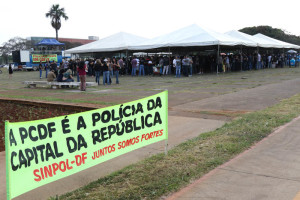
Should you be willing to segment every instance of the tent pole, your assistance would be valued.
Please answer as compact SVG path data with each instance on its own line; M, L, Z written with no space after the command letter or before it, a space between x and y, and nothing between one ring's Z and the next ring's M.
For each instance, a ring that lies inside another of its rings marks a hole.
M259 65L258 67L259 63L258 58L259 51L259 47L257 45L257 69L259 69Z
M170 47L168 47L169 55L169 64L167 72L168 70L168 74L171 74L171 67L170 69L171 64L171 60L170 51Z
M282 51L283 49L282 59L283 65L281 66L285 67L285 62L286 64L285 59L285 52L283 47Z
M242 72L243 58L242 45L241 46L241 72Z
M218 63L219 65L218 61L219 63L220 50L220 45L218 44L217 58L217 63L216 61L217 65L217 76L219 72L218 71L218 66L219 68Z
M126 50L126 70L125 74L127 75L128 73L128 69L129 65L128 60L128 50Z

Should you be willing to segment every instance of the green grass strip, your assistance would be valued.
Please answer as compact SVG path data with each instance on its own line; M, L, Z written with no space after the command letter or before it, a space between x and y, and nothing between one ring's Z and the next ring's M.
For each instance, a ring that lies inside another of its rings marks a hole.
M265 137L272 132L275 128L288 122L300 114L300 95L296 95L292 97L264 110L246 114L226 124L220 128L214 131L202 134L195 138L179 145L170 150L167 156L162 153L151 157L102 178L72 192L60 196L59 199L123 199L128 199L132 200L137 199L158 199L162 196L176 191L220 165L234 157Z

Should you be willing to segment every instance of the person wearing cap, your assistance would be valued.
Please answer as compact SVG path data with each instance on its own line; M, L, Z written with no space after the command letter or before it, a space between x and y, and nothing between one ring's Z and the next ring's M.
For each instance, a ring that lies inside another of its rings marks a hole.
M102 63L103 63L103 85L108 84L106 85L110 85L110 83L109 79L110 73L108 67L107 61L109 60L105 59L104 60Z

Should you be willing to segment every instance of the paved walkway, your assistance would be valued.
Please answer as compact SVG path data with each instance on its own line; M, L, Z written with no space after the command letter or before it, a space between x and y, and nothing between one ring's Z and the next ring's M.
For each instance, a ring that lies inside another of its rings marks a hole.
M174 106L173 109L176 110L182 110L191 112L204 111L204 110L209 111L214 110L253 111L263 109L280 102L280 100L288 98L296 94L300 93L300 78L296 78L298 79L289 80L278 83L265 85L250 89L247 89L232 93L217 96L196 101L190 103L186 103L182 105Z
M169 197L168 200L209 200L213 199L232 200L257 200L264 199L277 200L300 199L300 146L300 116L291 122L279 128L268 137L261 141L251 149L241 154L237 157L214 170L187 187Z

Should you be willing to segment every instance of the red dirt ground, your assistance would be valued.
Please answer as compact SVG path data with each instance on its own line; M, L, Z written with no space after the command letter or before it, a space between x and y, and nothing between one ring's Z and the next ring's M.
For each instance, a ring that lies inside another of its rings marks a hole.
M4 151L5 149L5 120L9 120L9 122L14 122L29 121L48 118L70 114L76 113L77 111L73 111L69 109L64 109L61 107L53 108L52 106L51 108L29 105L22 104L10 102L1 102L0 100L0 151Z

